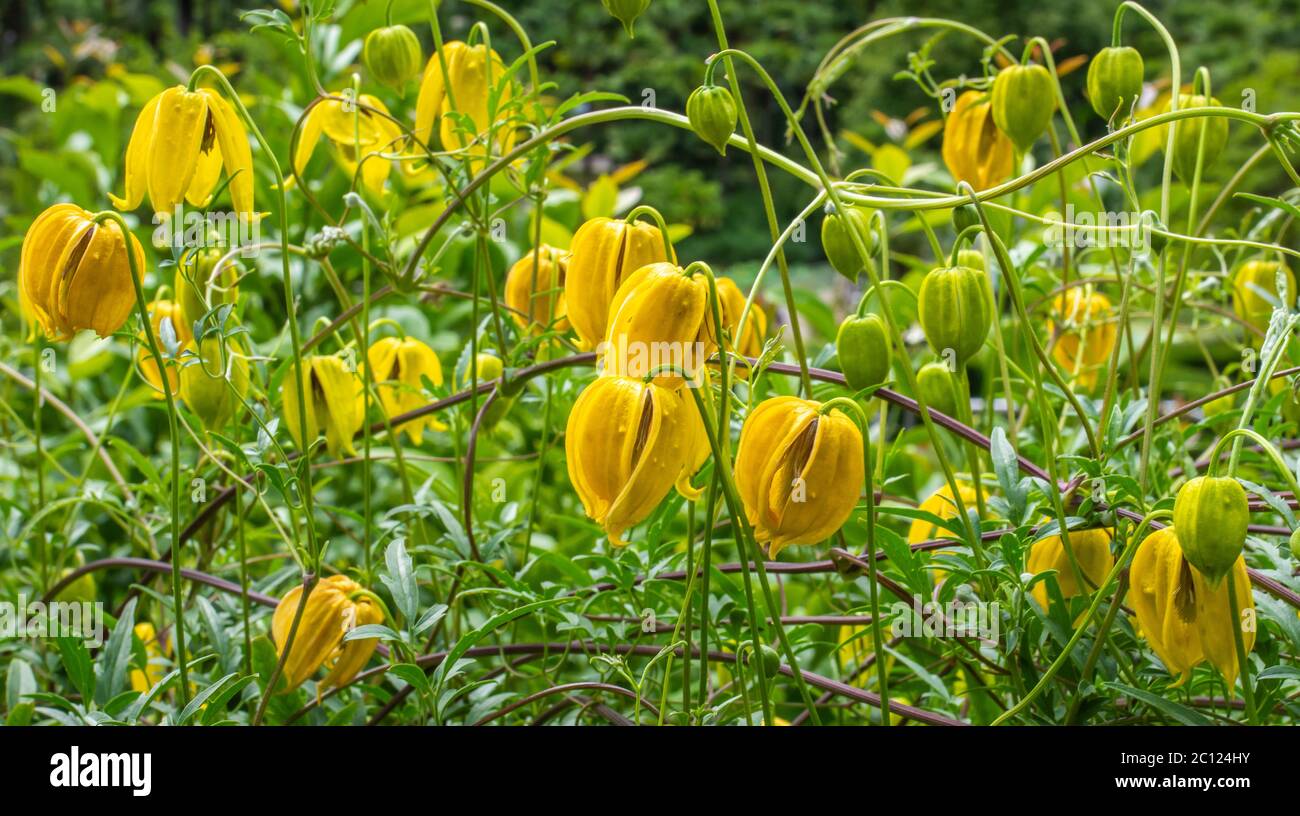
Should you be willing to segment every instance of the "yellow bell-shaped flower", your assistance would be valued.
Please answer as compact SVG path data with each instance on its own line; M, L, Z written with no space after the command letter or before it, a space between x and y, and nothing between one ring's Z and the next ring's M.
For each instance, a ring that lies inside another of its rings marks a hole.
M330 143L335 160L350 178L355 173L360 160L362 185L376 197L382 197L385 183L390 173L392 161L377 154L397 152L403 135L397 124L386 116L388 110L382 101L368 94L361 94L356 104L335 99L325 99L311 108L306 117L294 154L294 168L301 176L323 133Z
M691 501L701 492L690 486L690 478L708 456L708 440L693 398L683 389L671 390L643 380L603 375L590 384L579 396L569 416L565 440L568 474L588 516L603 526L612 544L623 546L625 531L645 519L674 487Z
M1068 598L1089 594L1101 585L1115 564L1110 547L1113 531L1105 529L1070 531L1069 538L1070 546L1087 585L1081 588L1060 535L1051 536L1038 540L1033 544L1027 562L1027 571L1034 575L1051 570L1056 570L1056 579L1063 597ZM1045 581L1040 581L1033 587L1032 594L1044 610L1048 607L1049 595Z
M433 386L441 386L444 381L442 368L435 352L426 343L410 338L385 337L371 344L368 359L373 379L378 386L380 401L387 416L391 418L419 408L428 402L423 382L426 378ZM402 429L414 445L422 444L424 428L429 428L440 432L448 427L431 414L403 424Z
M1195 666L1207 658L1223 675L1229 688L1233 687L1239 670L1232 627L1234 620L1240 626L1245 650L1248 654L1254 646L1255 629L1253 625L1254 605L1250 582L1243 558L1238 557L1229 577L1233 583L1239 607L1229 616L1228 582L1222 581L1216 589L1185 558L1173 526L1150 533L1137 548L1130 569L1131 589L1129 595L1142 634L1170 673L1179 677L1177 685L1185 683Z
M161 299L150 302L147 307L154 335L159 345L159 351L163 354L168 384L173 394L177 394L180 383L180 375L175 362L167 360L168 350L164 340L164 324L166 324L180 346L186 345L180 338L180 324L183 322L179 306L172 300ZM138 370L147 383L153 388L155 398L164 398L162 382L154 357L147 341L146 334L142 331L138 335L138 341L136 355Z
M544 244L533 250L526 251L511 267L507 275L504 292L504 299L514 321L523 329L529 329L534 334L540 334L550 326L560 332L568 331L569 323L565 316L564 286L568 261L567 253Z
M958 97L945 123L942 150L942 158L955 182L967 181L976 191L988 189L1008 177L1012 171L1014 147L1009 137L996 127L988 95L971 89Z
M950 486L946 483L920 503L918 509L944 520L957 518L958 508ZM907 539L909 546L943 537L953 537L952 533L927 520L917 518L910 522ZM975 507L977 502L977 494L973 487L964 483L959 483L959 493L963 506L969 509Z
M344 641L343 636L357 626L382 623L383 611L357 582L343 575L335 575L320 580L308 597L283 674L287 685L285 691L293 690L325 665L330 671L320 684L322 688L345 685L361 670L374 652L379 641L372 638ZM272 620L271 634L278 651L282 654L304 589L299 585L289 590L276 607Z
M722 320L730 335L731 349L736 353L753 359L761 353L767 329L767 317L758 303L754 303L745 322L744 331L738 336L740 320L747 298L738 286L731 278L720 276L715 279ZM703 325L699 337L709 355L716 351L716 333L713 327L712 306L706 306ZM747 369L739 368L743 375Z
M115 206L123 210L133 210L139 206L147 191L154 212L170 214L183 199L195 207L204 207L217 186L223 167L229 180L229 191L234 208L239 214L254 215L254 189L252 155L247 133L235 109L214 90L203 88L191 91L179 85L167 89L148 101L137 117L126 153L124 197L110 196Z
M640 379L656 369L669 366L691 375L702 370L705 359L705 345L698 342L709 297L708 280L701 274L686 275L680 267L667 261L644 266L632 273L617 290L610 305L609 320L605 341L598 351L603 372ZM658 375L656 383L675 388L683 382L682 376Z
M586 348L594 349L605 337L614 296L626 278L645 265L668 260L662 236L657 227L643 222L629 223L624 220L599 217L586 221L576 232L572 240L565 278L565 301L568 318Z
M128 241L142 275L145 267L142 245L133 235L124 236L116 221L94 222L92 213L72 204L56 204L41 212L23 238L18 276L19 297L22 308L41 328L45 336L53 340L66 340L80 330L91 330L101 337L107 337L122 327L136 302L128 257Z
M488 154L487 134L492 130L492 140L501 153L508 152L514 144L515 127L509 123L507 107L514 95L513 81L502 83L506 68L496 51L483 44L472 46L460 41L445 42L441 54L433 53L424 70L417 99L415 137L431 148L437 147L431 141L436 126L440 145L445 150L457 150L468 146L470 155L481 158ZM446 74L442 71L445 60Z
M1065 371L1077 377L1081 384L1089 388L1096 384L1099 368L1108 364L1117 339L1117 327L1112 318L1112 303L1105 295L1075 287L1055 299L1053 310L1054 320L1049 324L1048 333L1061 332L1053 348L1053 358Z
M848 416L836 409L824 414L820 403L785 395L764 400L745 418L735 462L736 485L759 544L769 544L769 556L775 559L785 546L817 543L837 531L850 517L861 493L864 478L863 441L858 425Z
M294 365L290 363L281 385L283 420L298 447L302 449L314 442L323 429L326 437L328 451L336 458L344 453L355 455L352 438L361 429L364 418L363 383L356 373L339 356L312 356L303 361L306 368L303 375L306 421L305 433L299 422L299 412Z
M1295 304L1297 296L1295 276L1289 268L1274 261L1253 260L1242 264L1234 274L1232 285L1233 307L1238 317L1262 332L1267 330L1275 305L1281 302L1277 281L1279 266L1288 292L1287 297L1291 304Z

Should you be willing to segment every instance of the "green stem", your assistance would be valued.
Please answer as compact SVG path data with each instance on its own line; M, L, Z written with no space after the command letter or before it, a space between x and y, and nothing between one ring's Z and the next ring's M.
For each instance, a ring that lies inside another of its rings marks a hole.
M189 689L184 614L184 600L181 578L180 448L181 442L176 404L164 361L153 328L143 290L142 276L132 244L133 237L121 215L115 212L108 211L96 214L93 219L98 223L108 220L114 221L121 232L129 265L138 312L150 353L157 368L167 407L171 453L171 577L175 624L174 648L179 675L179 693L180 709L189 703ZM38 385L37 395L38 403L40 394Z

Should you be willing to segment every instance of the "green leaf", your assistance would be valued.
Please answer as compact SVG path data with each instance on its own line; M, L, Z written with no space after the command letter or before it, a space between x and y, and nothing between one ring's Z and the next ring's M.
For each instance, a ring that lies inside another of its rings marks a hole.
M7 674L6 687L6 707L10 712L24 703L24 697L37 692L37 686L33 671L28 663L20 658L15 657L11 661Z
M230 673L206 687L193 697L182 711L176 721L177 725L184 725L198 711L207 700L220 691L225 684L237 676L237 673Z
M132 653L134 638L135 614L137 599L133 597L124 608L99 659L100 675L97 687L98 700L101 704L116 697L125 687L129 674L128 669Z
M95 689L95 677L94 668L87 647L81 639L72 637L59 637L56 641L65 670L87 706L92 702Z
M419 590L412 560L407 552L404 539L398 538L389 543L385 554L387 573L381 576L381 581L388 587L403 618L403 622L408 626L417 619L419 606Z
M1212 721L1193 709L1150 692L1115 682L1108 682L1105 686L1121 692L1154 708L1180 724L1189 725L1212 725Z

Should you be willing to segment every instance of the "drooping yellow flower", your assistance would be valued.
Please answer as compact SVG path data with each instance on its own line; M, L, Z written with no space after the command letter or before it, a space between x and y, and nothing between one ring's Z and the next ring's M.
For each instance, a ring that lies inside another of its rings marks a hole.
M204 206L217 186L223 167L228 178L230 195L235 211L248 216L254 215L254 192L252 154L246 130L234 108L214 90L203 88L191 91L179 85L167 89L147 102L138 116L127 148L125 172L125 195L120 198L110 195L116 208L131 211L139 206L147 191L153 211L170 215L182 199L197 207Z
M527 251L510 267L505 284L504 299L514 321L523 329L530 329L535 334L540 334L549 326L562 333L568 329L569 323L565 316L564 288L568 258L567 253L543 243L534 250Z
M129 678L132 689L137 692L146 693L164 678L167 673L163 658L163 648L153 625L148 622L141 622L134 625L133 633L144 645L146 657L145 670L131 669Z
M736 485L758 542L769 545L769 556L775 559L785 546L817 543L837 531L851 516L862 490L864 473L863 444L860 429L850 417L837 409L823 414L821 403L787 395L766 399L751 411L742 428L735 464Z
M377 639L369 638L343 642L344 635L358 626L382 623L383 612L361 585L344 575L335 575L320 580L308 597L283 674L287 685L285 691L293 690L324 665L330 670L320 684L322 688L345 685L364 667L378 644ZM303 591L299 584L288 591L278 604L273 615L271 634L278 650L282 655Z
M312 356L304 360L304 395L306 399L306 434L300 426L294 364L290 364L281 385L283 421L300 450L314 442L323 429L326 436L327 447L331 455L337 457L344 453L355 455L352 438L361 428L364 418L363 383L356 373L338 356Z
M722 320L731 336L732 349L737 353L750 358L756 357L761 353L767 329L767 317L758 303L754 303L745 322L744 333L737 337L741 317L747 298L731 278L720 276L715 279ZM709 354L716 351L715 332L713 328L712 306L706 306L699 340L704 343ZM745 368L737 369L743 373Z
M629 223L624 220L598 217L585 222L573 235L565 278L565 299L567 316L586 348L594 349L605 337L614 295L627 277L645 265L668 260L662 236L657 227L644 222Z
M437 355L426 343L410 338L385 337L371 344L368 360L384 411L391 418L420 407L428 402L423 382L426 377L433 386L440 386L444 382L442 369ZM431 414L403 424L402 429L415 445L421 445L425 427L439 431L446 430L446 426Z
M638 379L661 367L670 366L692 375L703 367L705 345L697 344L709 298L707 279L701 274L686 275L680 267L667 262L644 265L626 278L615 294L610 305L607 332L601 353L603 371ZM684 381L678 375L663 375L655 378L660 385L676 387Z
M942 150L942 158L955 182L967 181L976 191L988 189L1007 178L1012 172L1014 146L1011 141L995 124L988 95L971 89L958 97L945 123Z
M1242 264L1234 274L1232 285L1233 307L1238 317L1262 332L1266 331L1276 304L1282 302L1277 283L1277 277L1280 265L1291 305L1295 303L1297 296L1295 276L1289 268L1274 261L1253 260Z
M1067 372L1076 376L1082 385L1091 388L1097 381L1099 368L1108 364L1117 339L1117 326L1112 320L1112 305L1110 300L1099 292L1084 291L1092 287L1074 287L1054 300L1053 319L1048 328L1049 333L1061 332L1053 348L1053 359Z
M958 507L949 484L945 483L919 505L919 509L945 520L957 518ZM942 537L954 537L951 532L923 519L914 519L909 526L907 541L910 546ZM977 502L977 494L973 487L967 484L959 483L959 492L963 506L969 509L975 507Z
M1069 532L1070 546L1087 585L1081 588L1060 535L1043 538L1033 544L1027 562L1027 571L1035 575L1050 570L1056 570L1056 579L1063 597L1068 598L1089 594L1102 584L1115 562L1109 545L1114 533L1106 529L1089 529ZM1040 581L1033 587L1032 594L1042 608L1048 608L1049 595L1045 581Z
M1129 595L1142 634L1170 673L1179 677L1177 685L1186 682L1195 666L1207 658L1220 672L1231 690L1239 670L1232 627L1234 620L1240 626L1245 650L1248 654L1254 646L1255 628L1247 621L1253 621L1254 605L1250 582L1243 558L1238 557L1229 577L1233 583L1239 607L1229 616L1228 582L1222 581L1216 589L1185 559L1174 527L1167 527L1150 534L1137 548L1130 570L1131 589Z
M147 307L154 335L164 359L168 384L174 396L178 393L179 383L179 370L173 361L167 361L168 351L165 341L164 323L172 335L177 338L178 345L184 345L180 339L179 325L182 321L179 307L173 301L164 299L151 302ZM164 398L164 393L158 367L143 331L138 336L137 353L137 365L141 375L154 390L156 398Z
M96 224L92 213L72 204L56 204L42 212L31 225L23 239L18 276L20 300L23 309L41 328L46 337L55 340L68 339L78 331L91 330L103 338L111 335L123 326L136 302L127 252L128 242L142 275L144 268L143 248L133 234L124 237L118 224L111 219Z
M508 152L515 142L515 127L507 122L507 107L514 94L513 81L502 83L506 67L497 52L483 44L472 46L460 41L445 42L441 52L432 55L424 70L417 100L415 136L428 147L437 147L431 141L436 127L440 145L445 150L457 150L469 146L470 156L481 157L488 155L487 133L492 130L492 140L501 153ZM442 71L445 60L446 74Z
M382 197L385 183L390 173L392 160L373 154L394 153L399 149L402 133L398 125L387 116L388 110L382 101L368 94L360 94L356 103L332 98L325 99L313 106L307 114L294 154L294 166L297 173L302 174L322 135L329 140L335 160L349 177L354 176L360 160L362 185L376 197Z
M688 480L708 456L708 440L693 398L683 389L672 390L637 379L601 375L580 394L568 418L565 442L569 477L589 517L603 526L612 544L622 546L625 531L645 519L675 486L681 494L693 500L700 495Z

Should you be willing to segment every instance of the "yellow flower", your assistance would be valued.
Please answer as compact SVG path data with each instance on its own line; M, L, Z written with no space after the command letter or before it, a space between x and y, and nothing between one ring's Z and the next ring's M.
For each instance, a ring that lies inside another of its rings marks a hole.
M1107 365L1117 339L1117 327L1111 319L1112 303L1105 295L1076 286L1054 300L1054 321L1049 324L1048 333L1061 332L1053 348L1053 359L1067 372L1076 376L1085 387L1092 387L1097 381L1098 367Z
M296 366L290 364L281 385L283 420L296 444L302 449L314 442L323 429L326 436L327 448L332 456L338 457L343 453L355 455L352 438L361 428L364 420L363 383L339 356L314 356L303 360L307 368L303 377L307 428L305 435L299 424L299 414L295 375Z
M859 427L849 416L837 410L822 414L820 403L789 396L769 398L754 408L743 424L735 464L736 485L758 542L769 544L769 555L774 559L785 546L817 543L834 533L846 522L856 507L864 479L863 443Z
M106 338L122 327L136 302L127 252L127 243L118 224L110 219L96 224L91 213L73 204L56 204L42 212L31 225L23 239L18 276L20 300L23 309L51 340L63 340L82 330L90 330ZM138 240L128 233L130 248L142 273L144 268L143 250Z
M342 574L321 579L308 597L283 674L289 691L297 687L324 665L330 670L320 684L322 688L345 685L364 667L378 644L377 639L369 638L343 642L344 635L358 626L381 623L384 617L381 609L359 584ZM271 637L282 655L304 589L299 585L288 591L277 606L272 619Z
M358 162L363 160L361 177L364 187L377 197L382 197L392 164L391 160L375 154L396 152L403 134L396 123L386 116L388 110L382 101L371 95L361 94L356 104L333 99L325 99L310 109L302 127L302 131L294 152L294 168L301 176L323 133L329 139L335 160L349 177L355 175Z
M191 91L180 85L165 90L148 101L138 116L127 148L125 174L125 195L120 198L110 195L116 208L131 211L139 206L146 192L155 212L170 215L182 199L197 207L205 206L218 183L223 166L228 179L230 195L235 211L247 215L254 214L254 189L251 151L246 130L232 106L214 90L203 88Z
M391 418L423 406L428 401L424 394L423 381L426 377L433 386L440 386L445 381L438 356L427 344L411 338L385 337L371 344L368 360L384 411ZM422 444L423 432L426 427L439 431L446 430L446 426L431 414L403 424L402 429L414 445Z
M599 217L586 221L573 236L565 277L565 293L566 313L576 332L587 348L592 349L605 338L613 297L624 280L644 265L667 261L663 239L657 227L641 222L630 224L623 220Z
M732 349L737 353L754 359L761 353L767 329L767 317L757 302L754 303L746 320L743 335L737 337L741 317L747 298L734 281L727 277L720 276L715 279L722 321L730 334ZM712 354L715 350L712 306L706 306L703 325L698 339L705 344L708 353ZM747 370L742 366L739 370L743 375Z
M436 126L442 150L455 150L469 146L471 156L482 157L488 154L488 146L483 140L490 129L494 130L493 139L500 152L508 152L514 144L515 127L507 123L506 109L513 95L513 82L502 83L506 68L499 55L484 44L470 46L460 41L445 42L441 54L433 53L425 67L417 99L415 135L425 146L435 147L431 140ZM441 65L446 62L446 75Z
M148 622L136 623L133 630L134 634L144 645L147 663L144 670L132 669L129 676L132 689L137 692L146 693L164 678L167 673L160 640L153 625Z
M568 259L567 254L544 243L535 250L529 250L510 267L505 284L504 299L514 321L523 329L530 329L535 334L540 334L550 326L562 333L570 327L565 316L564 286ZM537 263L534 271L534 259Z
M1069 537L1071 549L1087 584L1084 588L1080 588L1060 534L1044 538L1033 543L1027 562L1027 571L1035 575L1050 570L1057 570L1056 579L1063 597L1068 598L1089 594L1101 585L1115 563L1110 547L1113 531L1101 529L1070 531ZM1032 590L1033 595L1043 609L1047 609L1049 596L1045 581L1040 581Z
M1173 526L1151 533L1139 546L1130 567L1131 600L1141 632L1171 674L1179 676L1178 685L1185 683L1195 666L1207 658L1223 675L1229 688L1233 687L1238 671L1234 636L1230 619L1227 582L1221 582L1217 588L1211 588L1209 581L1187 562ZM1230 617L1242 624L1246 616L1253 616L1254 605L1250 582L1243 558L1238 557L1229 579L1233 581L1239 607ZM1255 627L1242 625L1244 647L1247 654L1254 647Z
M949 484L945 483L919 505L919 509L945 520L957 518L958 508ZM909 546L943 537L955 537L953 533L927 520L915 518L910 524L907 538ZM968 509L976 507L977 493L971 485L959 483L959 492L963 505Z
M942 149L942 157L955 182L966 181L977 191L985 190L997 184L1011 174L1013 167L1013 143L995 124L988 95L970 89L960 95L946 121Z
M707 279L702 275L685 275L680 267L666 261L643 266L623 281L610 304L608 328L603 349L603 371L638 379L663 366L674 366L692 375L703 366L703 347L696 354L695 345L700 333L709 296ZM674 374L655 377L659 384L672 387L682 384L683 378Z
M172 300L154 300L147 307L154 335L164 359L168 384L174 396L179 391L179 374L175 363L168 360L168 350L164 339L163 324L168 324L173 336L177 337L177 345L185 345L180 339L179 325L183 322L179 307ZM164 398L164 393L157 366L143 329L138 335L137 355L137 366L142 376L155 392L155 398Z
M1232 292L1234 310L1238 317L1262 332L1267 330L1276 303L1282 302L1277 284L1279 262L1254 260L1242 264L1234 274ZM1294 305L1297 296L1295 275L1283 264L1281 269L1288 293L1288 300Z
M612 544L624 546L623 532L645 519L673 488L691 500L701 493L690 485L690 478L708 456L708 441L693 398L683 389L672 390L627 377L600 376L579 395L568 420L565 442L569 477L589 517L603 526Z

